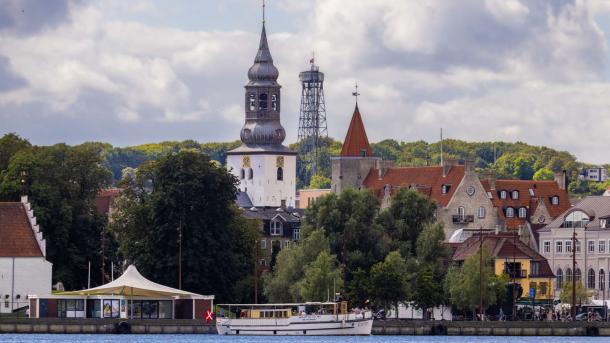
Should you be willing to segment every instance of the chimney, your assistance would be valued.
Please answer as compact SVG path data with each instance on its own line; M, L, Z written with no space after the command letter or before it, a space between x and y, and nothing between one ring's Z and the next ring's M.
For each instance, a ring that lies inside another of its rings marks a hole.
M496 188L496 171L494 170L488 170L487 172L486 170L485 176L488 181L490 189L491 190L495 190Z
M475 172L475 161L472 159L466 159L465 162L465 170L466 174L471 174Z
M452 167L456 165L457 163L457 159L453 158L444 158L442 168L443 166L443 177L446 177L449 173Z
M568 181L567 178L567 174L566 170L564 170L561 172L555 173L554 181L556 182L560 190L566 190Z

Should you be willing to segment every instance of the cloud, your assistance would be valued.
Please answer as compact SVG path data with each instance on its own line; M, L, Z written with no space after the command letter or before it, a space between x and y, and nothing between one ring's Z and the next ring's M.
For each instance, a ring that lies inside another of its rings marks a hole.
M325 86L329 134L342 140L353 109L352 85L358 81L360 94L359 103L370 139L436 140L441 126L450 137L471 140L517 140L569 150L587 162L607 162L605 136L610 124L608 65L607 37L594 18L610 14L608 3L600 0L562 0L364 1L320 0L313 2L280 0L274 13L282 13L286 18L268 18L269 41L282 86L282 123L288 134L287 144L296 140L300 99L299 72L307 68L312 49L316 51L316 62L326 76ZM0 112L4 121L0 130L16 131L42 145L60 141L105 140L122 145L164 140L193 138L201 141L236 140L244 120L243 87L258 44L257 14L244 16L252 19L252 30L187 30L163 21L154 22L160 9L151 1L126 2L10 1L0 11ZM225 13L243 12L243 0L223 3ZM281 26L281 21L304 23L288 33ZM138 21L138 13L158 13L146 20ZM49 12L48 18L35 14L43 10ZM19 7L24 7L28 16L19 15Z

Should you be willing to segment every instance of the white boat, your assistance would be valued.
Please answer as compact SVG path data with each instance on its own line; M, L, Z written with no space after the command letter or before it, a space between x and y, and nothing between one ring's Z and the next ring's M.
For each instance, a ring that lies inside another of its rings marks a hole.
M356 309L348 312L346 302L309 302L305 303L269 304L219 304L220 310L216 317L216 324L218 335L274 335L311 336L334 335L371 335L373 319L371 310L360 310Z

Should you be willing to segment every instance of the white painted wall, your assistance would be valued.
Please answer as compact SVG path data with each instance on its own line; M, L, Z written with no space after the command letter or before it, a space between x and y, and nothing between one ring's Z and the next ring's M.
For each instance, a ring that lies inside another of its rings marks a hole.
M296 189L296 156L290 155L272 154L274 155L227 155L227 169L240 180L239 190L247 192L254 206L268 206L277 207L281 205L281 201L285 200L287 206L295 207ZM241 179L241 172L244 156L248 156L254 173L252 179L248 179L248 172L246 167L245 179ZM283 181L277 181L277 169L276 164L278 156L284 156Z
M423 319L423 310L415 308L414 303L400 303L398 307L398 319ZM437 307L433 309L432 319L436 320L452 320L451 309L452 308L444 306L442 307ZM388 311L385 318L392 319L396 318L396 314L393 308Z
M27 295L37 294L38 295L50 294L52 290L52 264L43 257L0 257L0 313L9 313L13 310L28 305ZM20 295L20 299L17 299L17 295ZM5 305L8 300L8 307ZM13 271L13 262L14 264L14 274ZM9 297L5 298L7 294Z

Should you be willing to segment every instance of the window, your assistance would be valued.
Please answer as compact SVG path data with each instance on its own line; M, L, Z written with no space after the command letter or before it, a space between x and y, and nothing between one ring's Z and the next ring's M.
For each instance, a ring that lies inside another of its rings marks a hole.
M264 259L260 259L259 264L261 266L266 266L266 260Z
M272 110L274 111L278 111L278 105L277 96L276 94L272 94L271 97L271 102Z
M300 229L294 229L293 232L293 239L294 241L298 241L300 238Z
M506 199L507 197L507 192L503 190L501 191L500 192L500 199Z
M260 241L260 247L263 251L264 250L267 248L267 244L266 239L265 241L264 239Z
M572 251L572 241L565 241L565 252L567 253L571 253Z
M485 208L481 206L481 207L478 208L478 218L485 218Z
M367 150L365 149L361 149L360 153L361 157L366 157L367 155Z
M580 253L581 251L581 244L579 240L576 240L575 245L575 249L576 253Z
M539 262L531 262L530 268L531 267L530 275L539 275Z
M574 277L576 281L580 281L581 279L581 272L579 268L577 268L574 273Z
M255 95L252 93L250 93L249 96L249 110L252 111L256 110L256 102Z
M562 241L556 241L556 248L555 252L557 253L561 253L563 252L562 249Z
M527 209L523 207L519 208L519 214L518 212L519 218L526 218L527 214Z
M251 179L249 180L253 179L253 169L251 168L249 168L248 173L248 179Z
M535 195L535 194L534 190L530 188L528 191L529 191L529 195L532 197L536 196Z
M493 199L492 193L491 192L487 192L487 195L489 199Z
M557 289L562 289L563 287L563 273L561 268L558 268L556 272L556 279Z
M117 299L104 299L102 303L102 307L103 315L104 318L119 318L120 313L119 310L119 300Z
M245 170L243 169L241 169L240 177L241 179L245 179Z
M570 213L564 218L564 222L561 225L562 228L584 228L588 224L590 219L589 215L581 211L575 211Z
M282 167L278 167L277 170L277 180L279 181L283 181L283 169Z
M460 219L464 219L465 215L465 208L460 206L460 207L457 208L457 212L458 216Z
M539 294L542 296L547 294L548 286L546 282L542 282L540 283L539 284Z
M595 273L593 269L591 267L588 271L587 276L587 288L592 289L596 288L595 287Z
M514 216L514 209L512 207L508 207L506 210L506 217L509 218L513 218Z
M511 196L513 197L511 198L515 200L519 199L519 192L515 190L513 190Z
M608 228L608 220L606 219L600 219L600 228Z
M58 318L85 318L84 303L84 299L57 299L57 314ZM118 300L112 300L116 302L116 317L118 317ZM109 300L104 300L105 302Z
M266 110L267 108L267 95L266 93L262 93L260 94L259 95L259 110Z
M274 236L278 236L282 235L282 223L278 220L272 220L270 224L271 225L270 230L270 235Z
M285 240L284 243L284 247L288 247L290 244L290 240Z
M600 269L599 272L599 289L603 291L605 290L605 273L603 269Z
M172 319L172 301L143 300L132 300L130 306L133 307L133 314L129 313L128 312L128 316L139 319Z
M447 184L443 184L441 187L441 193L444 194L448 194L450 187L451 186Z
M588 241L588 252L590 253L594 253L595 251L595 242L591 240L592 241Z
M554 205L559 205L559 198L558 196L554 196L552 197L551 198L551 204Z
M571 268L567 268L566 270L565 277L565 281L567 282L571 282L572 280L572 272Z
M601 253L605 253L605 250L606 244L605 240L602 240L598 241L598 252Z
M550 253L551 248L550 245L550 241L544 241L543 244L543 252L546 253Z

